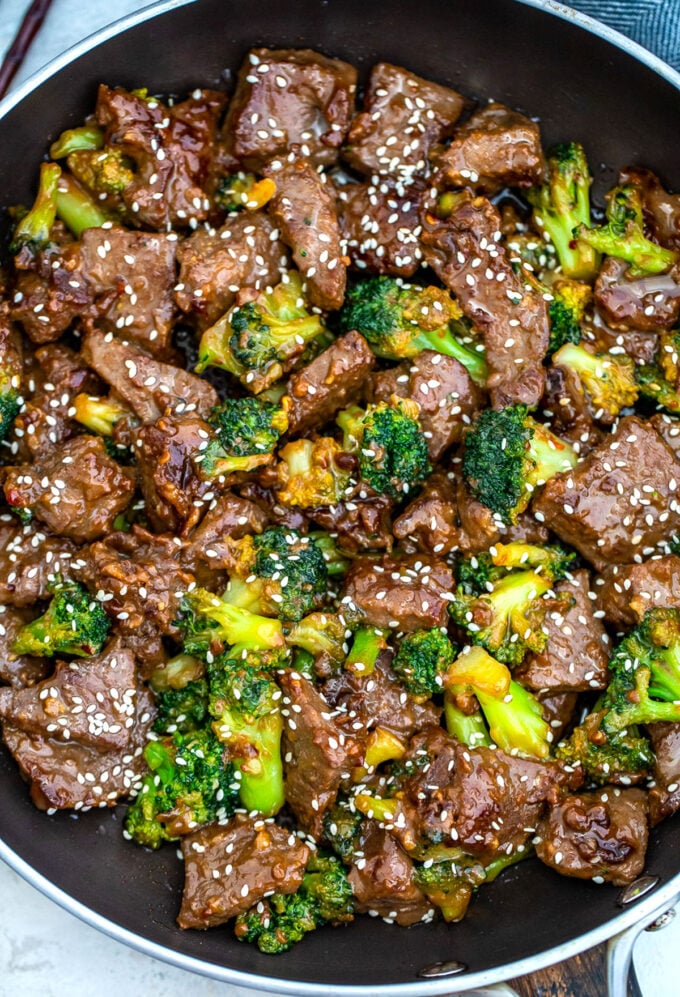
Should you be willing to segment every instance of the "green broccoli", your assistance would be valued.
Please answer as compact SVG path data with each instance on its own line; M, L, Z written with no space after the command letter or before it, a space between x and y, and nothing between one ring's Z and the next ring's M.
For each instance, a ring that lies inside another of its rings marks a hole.
M619 733L606 734L602 728L605 711L599 708L603 700L599 700L594 709L573 731L570 736L558 745L555 752L557 757L571 767L580 767L590 781L602 784L621 782L625 785L641 781L649 776L653 770L655 757L649 741L636 725L629 727Z
M527 196L534 209L533 214L534 221L539 231L549 238L555 248L564 276L581 280L589 280L595 277L599 263L598 253L592 247L581 240L576 240L575 230L581 225L589 226L591 222L590 205L590 188L592 179L583 147L579 143L571 142L555 146L548 154L548 179L545 185L527 190Z
M352 921L354 914L354 903L352 889L342 864L335 856L314 853L310 859L301 885L295 893L286 895L276 893L236 918L235 933L240 940L256 943L260 951L270 954L277 954L288 950L307 933L325 924Z
M74 152L84 150L100 150L104 143L104 133L97 125L89 124L66 130L50 146L49 154L52 159L64 159Z
M109 195L121 194L135 179L135 169L133 161L118 148L108 148L100 150L81 149L72 151L67 158L68 168L79 183L96 197L102 199Z
M208 685L205 678L199 678L180 688L170 688L155 693L155 702L157 713L153 726L154 732L160 734L171 734L176 731L185 734L203 727L208 715Z
M343 618L336 613L315 612L303 618L290 629L286 636L287 644L305 649L312 654L315 658L322 657L332 665L340 665L344 662L348 652L347 637L349 632Z
M473 496L489 508L503 521L512 523L527 506L536 487L545 483L560 472L575 467L578 458L572 446L555 435L546 427L529 416L525 405L517 404L501 410L484 409L465 436L462 469L463 476Z
M304 351L305 345L324 331L324 325L320 316L310 312L303 294L302 279L296 272L290 272L284 281L271 290L264 290L248 303L234 306L203 334L199 347L199 361L195 370L200 373L210 366L216 366L235 374L248 389L257 394L266 389L281 377L290 362Z
M493 583L499 578L505 576L506 572L495 565L489 552L484 552L466 557L462 556L456 560L454 571L458 591L460 595L471 596L477 596L492 589Z
M138 793L127 810L124 827L125 837L154 849L185 834L210 821L226 819L233 815L239 803L238 785L233 764L224 760L224 747L208 728L184 734L178 732L166 739L149 742L144 750L144 757L151 771L144 779Z
M183 646L186 654L202 656L218 653L226 645L255 650L281 648L284 644L283 630L280 621L255 614L246 609L234 605L213 593L201 588L195 588L185 594L182 600L178 624L183 636Z
M387 631L369 626L358 628L355 633L351 648L345 660L344 666L345 670L353 672L362 677L370 675L373 671L380 653L387 648Z
M14 422L22 407L23 399L20 393L21 381L21 373L13 372L11 368L13 366L10 362L4 369L0 369L0 443L5 441L12 431Z
M680 384L680 372L678 360L680 348L680 330L661 333L658 351L654 362L637 366L634 370L640 393L670 411L676 413L680 412L680 392L677 388Z
M465 688L460 686L453 686L447 690L444 699L444 716L446 728L449 734L461 743L472 747L492 745L491 738L482 713L478 708L471 713L462 709L457 700L457 694L466 692Z
M639 186L635 184L627 184L613 188L607 196L607 223L591 229L588 222L580 225L575 233L579 245L587 245L597 251L630 262L627 275L632 278L664 272L674 265L678 258L678 254L646 238L644 233L643 196Z
M400 642L392 664L393 669L407 690L416 698L424 700L443 691L443 676L456 656L456 651L445 633L438 629L433 629L428 631L418 631L405 635Z
M276 191L276 185L274 181L268 178L258 180L253 173L239 172L224 177L219 181L215 197L216 205L228 213L233 213L245 209L253 211L263 207L269 201Z
M386 276L375 276L363 279L348 290L345 302L339 314L340 331L345 332L356 330L364 336L378 356L391 360L398 360L413 357L425 349L433 350L455 358L465 366L473 380L485 385L488 371L483 352L462 343L455 333L465 333L460 307L446 290L432 286L427 287L405 284L400 280Z
M57 215L66 225L78 240L86 229L100 227L110 220L108 215L74 178L63 172L58 183L55 197Z
M533 848L514 849L510 854L500 854L484 866L474 857L461 852L454 857L440 860L428 860L416 866L414 877L415 882L433 904L439 908L445 921L450 922L460 921L465 915L474 890L483 884L491 882L506 869L531 855Z
M345 575L350 565L349 559L345 557L338 547L336 538L323 531L318 530L310 532L309 536L322 552L326 565L329 578Z
M550 751L551 736L550 726L543 717L542 706L532 693L512 679L507 694L504 698L495 698L473 687L488 727L491 739L500 748L509 753L518 751L526 755L542 758L547 757Z
M622 409L634 405L638 395L634 362L628 355L594 354L579 344L566 343L552 357L553 365L567 368L576 374L592 403L595 418L601 418L610 421L616 418Z
M288 430L288 417L285 407L272 402L267 402L255 397L250 396L243 398L228 398L212 410L207 421L215 430L216 436L208 442L204 450L194 458L200 466L202 476L209 479L221 475L228 475L235 472L246 471L271 463L278 440Z
M419 406L411 399L401 399L391 404L383 402L368 406L364 411L356 405L340 413L336 420L344 435L343 447L346 451L356 453L362 480L379 494L385 494L394 499L402 497L427 477L431 470L427 442L418 421Z
M278 500L285 505L303 508L334 506L345 496L350 483L350 473L341 463L343 451L340 445L331 437L321 437L314 440L299 439L289 443L279 451L280 462L277 466L278 484L276 495Z
M50 241L50 234L57 215L57 188L62 176L61 168L56 163L44 163L41 165L38 192L36 198L31 208L23 217L15 228L10 246L11 252L17 253L25 246L34 253L43 249Z
M59 654L67 654L84 657L98 654L102 649L110 629L111 623L100 602L94 599L81 584L68 582L58 582L53 587L53 597L45 613L20 629L12 645L12 653L49 657Z
M346 864L351 862L358 847L359 831L364 817L360 812L352 808L349 803L338 801L326 811L323 821L323 839Z
M592 290L588 284L566 279L554 280L549 290L550 298L548 308L550 328L549 353L552 354L567 343L579 344L582 333L581 326L588 306L592 298Z
M72 417L85 426L94 433L107 437L111 437L116 423L122 418L132 414L128 408L114 398L102 398L81 393L73 400L74 413Z
M566 577L575 558L575 552L568 552L558 545L542 545L530 544L516 541L508 544L497 543L490 549L489 556L491 563L497 568L531 568L546 576L552 581L559 581Z

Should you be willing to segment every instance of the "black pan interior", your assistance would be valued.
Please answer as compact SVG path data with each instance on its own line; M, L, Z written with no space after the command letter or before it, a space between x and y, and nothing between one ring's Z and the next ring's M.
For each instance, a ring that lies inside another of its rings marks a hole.
M250 0L247 5L216 0L199 0L141 24L86 54L51 78L0 121L0 175L3 200L29 201L35 185L35 164L61 129L77 123L94 105L97 82L148 87L154 92L184 93L199 84L224 86L250 44L313 47L354 62L365 72L378 58L395 62L474 96L492 97L540 117L546 142L576 137L586 145L600 194L614 175L607 165L638 163L653 167L675 190L680 188L677 130L680 95L672 85L625 53L569 23L513 0L298 0ZM616 913L616 890L559 877L535 861L523 864L480 893L464 923L400 929L364 917L345 929L316 931L289 954L272 959L235 940L230 928L184 933L174 926L183 872L172 847L154 855L124 842L121 835L121 811L48 816L35 811L8 755L0 750L0 837L30 865L87 907L144 938L205 961L264 976L329 985L414 983L420 967L438 960L460 959L477 972L539 953L602 925ZM647 870L667 882L680 868L680 822L671 820L654 831Z

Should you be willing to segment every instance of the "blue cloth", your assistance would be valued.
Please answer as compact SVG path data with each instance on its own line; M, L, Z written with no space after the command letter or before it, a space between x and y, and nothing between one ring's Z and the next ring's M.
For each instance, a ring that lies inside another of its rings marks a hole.
M680 70L680 0L571 0L570 6L604 23L628 36L663 59L677 70Z

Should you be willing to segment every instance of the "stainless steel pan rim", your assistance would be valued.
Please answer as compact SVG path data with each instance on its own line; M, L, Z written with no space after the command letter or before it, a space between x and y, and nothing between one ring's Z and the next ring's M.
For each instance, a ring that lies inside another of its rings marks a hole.
M327 997L427 997L481 988L530 973L574 956L635 926L649 923L660 908L672 905L680 893L680 873L600 926L541 953L488 970L452 977L381 986L347 986L297 982L256 975L189 956L147 939L100 915L61 889L31 866L0 839L0 858L27 882L68 912L117 941L179 968L231 984L292 997L316 997L322 992ZM190 4L194 0L162 0L123 18L89 36L40 69L0 103L0 120L51 76L97 46L153 17ZM652 53L613 29L554 0L513 0L575 24L635 58L680 91L680 74ZM612 907L616 896L612 890Z

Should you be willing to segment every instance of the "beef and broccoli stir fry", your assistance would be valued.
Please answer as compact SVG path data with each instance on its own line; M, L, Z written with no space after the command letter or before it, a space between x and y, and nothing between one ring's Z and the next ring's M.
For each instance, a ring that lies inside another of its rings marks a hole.
M201 89L178 101L102 84L92 116L55 140L40 168L34 205L14 208L0 300L0 430L3 448L0 572L0 725L35 804L50 814L123 804L129 846L182 848L186 878L178 924L187 930L234 922L236 935L270 954L285 951L310 931L366 913L403 925L462 918L477 889L532 855L560 874L621 885L635 880L644 867L649 828L680 808L680 199L642 166L624 168L601 211L591 204L591 172L577 135L544 151L537 122L499 103L479 103L388 63L373 67L358 110L354 67L311 51L254 49L247 55L232 95Z

